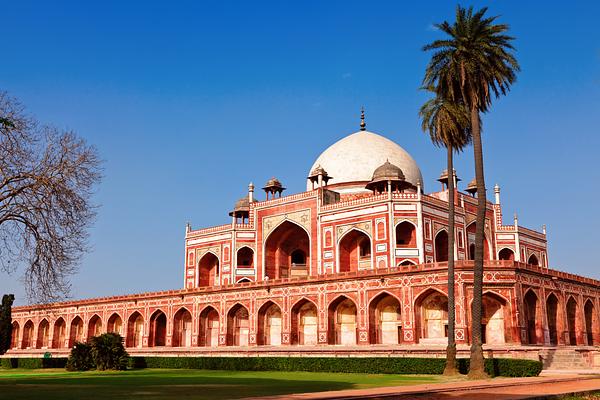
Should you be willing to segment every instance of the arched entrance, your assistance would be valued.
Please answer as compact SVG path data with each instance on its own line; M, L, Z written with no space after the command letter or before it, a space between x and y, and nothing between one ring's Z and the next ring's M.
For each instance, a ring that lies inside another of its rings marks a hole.
M36 348L41 349L45 349L49 347L49 341L50 327L49 322L45 319L43 319L38 326L38 330Z
M537 256L534 254L533 254L529 257L528 262L528 264L535 266L539 266L539 262Z
M247 346L249 343L249 314L247 309L240 304L237 304L228 311L227 326L227 345L234 346Z
M110 316L110 317L107 324L107 332L119 334L119 335L123 336L123 325L121 317L117 314L115 313Z
M444 262L448 261L448 234L445 230L441 230L436 236L434 241L435 253L435 262Z
M28 320L24 326L23 331L23 335L21 347L23 349L28 349L32 347L33 336L34 326L32 321Z
M291 322L292 328L292 333L291 340L292 344L305 345L316 345L318 342L318 315L316 305L307 299L303 299L297 303L292 308L292 318Z
M399 301L394 297L386 293L382 293L373 299L369 306L369 335L371 344L399 344L401 340L401 309Z
M174 319L173 331L172 344L173 347L190 347L192 344L192 317L190 312L186 309L182 308L175 314Z
M469 260L475 260L475 245L476 227L476 223L474 222L467 226L467 235L469 246ZM484 238L483 249L484 255L483 260L490 260L490 254L489 243L486 235L484 233Z
M11 349L17 349L18 347L19 338L20 330L19 324L15 321L12 323L11 340Z
M413 248L417 247L416 242L416 231L415 226L411 223L407 221L403 221L397 225L395 229L396 239L396 247L401 248Z
M331 303L328 310L329 330L329 344L346 345L355 345L357 342L357 311L355 303L345 296L341 296Z
M289 221L284 221L269 235L265 243L265 249L264 253L265 261L265 275L270 279L286 278L292 276L304 276L308 275L308 267L310 264L310 240L306 231L298 225Z
M594 308L592 301L588 299L585 303L584 309L585 325L586 337L588 346L594 346L594 332L595 332L594 328L597 326Z
M482 300L482 337L483 343L492 344L504 344L506 341L505 315L504 310L507 302L499 296L488 292L483 295Z
M220 324L219 319L219 315L215 308L208 306L200 313L199 345L207 347L217 347L219 343L219 328Z
M167 319L165 313L160 310L156 310L150 319L149 346L152 347L160 347L166 345L166 337Z
M526 324L527 344L543 344L542 326L540 322L540 307L537 295L532 290L528 290L524 298L525 313L524 317Z
M141 314L136 311L128 318L127 335L126 342L128 347L141 348L143 343L144 327L144 320Z
M69 347L73 347L75 343L83 341L84 325L83 321L80 316L76 316L72 321L70 326L69 343Z
M499 252L498 256L499 260L503 260L514 261L514 251L508 248L504 248Z
M448 305L448 300L446 295L433 289L430 289L422 294L416 301L416 309L418 314L416 320L418 324L417 330L419 337L419 343L436 344L447 344Z
M99 316L98 315L94 315L90 320L88 324L88 334L87 336L88 340L93 337L95 336L99 336L101 333L102 329L102 322Z
M548 297L546 301L546 307L549 335L550 345L558 345L558 333L559 332L558 325L558 316L559 304L558 299L552 292Z
M238 267L247 268L252 268L254 265L254 252L251 248L244 246L237 251L237 265Z
M209 252L204 255L199 261L198 266L198 287L210 286L214 286L219 280L219 259L214 254Z
M576 302L572 296L567 302L567 319L569 339L569 345L577 345L578 338L577 337L578 330L577 317L577 310L578 306Z
M276 346L281 345L282 321L282 314L280 308L275 303L268 301L259 309L258 316L258 345L269 345Z
M360 269L367 269L371 268L371 241L368 235L358 230L354 229L346 233L340 241L338 250L339 256L339 272L343 272L356 271Z
M65 346L66 332L66 321L61 317L56 320L54 324L53 337L52 348L56 349L60 349Z

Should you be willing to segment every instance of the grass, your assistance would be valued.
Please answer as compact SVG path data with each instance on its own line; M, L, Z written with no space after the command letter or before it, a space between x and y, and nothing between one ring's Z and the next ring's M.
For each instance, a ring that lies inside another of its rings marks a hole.
M340 373L219 371L197 370L149 369L118 372L67 372L63 370L26 370L18 369L4 370L0 369L0 397L14 400L40 398L45 400L94 399L175 399L179 400L194 399L231 399L255 396L262 396L362 388L444 382L449 380L441 376L427 375L344 374Z

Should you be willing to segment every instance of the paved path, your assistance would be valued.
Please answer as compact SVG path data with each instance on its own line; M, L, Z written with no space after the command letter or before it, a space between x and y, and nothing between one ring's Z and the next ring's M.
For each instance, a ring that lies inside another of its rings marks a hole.
M417 399L421 400L444 399L504 400L511 399L541 399L547 396L589 391L600 390L600 376L564 375L562 376L545 376L530 378L498 378L491 380L465 381L437 384L431 384L336 391L265 397L260 400L325 400L358 399Z

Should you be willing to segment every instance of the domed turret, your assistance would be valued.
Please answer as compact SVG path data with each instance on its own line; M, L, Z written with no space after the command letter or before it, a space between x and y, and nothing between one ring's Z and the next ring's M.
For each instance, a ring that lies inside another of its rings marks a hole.
M371 181L365 186L368 189L379 193L388 191L388 184L392 191L402 191L407 188L414 187L410 182L406 182L405 176L402 170L397 166L386 160L385 163L375 169L373 173Z
M315 183L316 187L320 187L324 184L326 186L329 180L334 177L329 176L327 172L324 168L317 164L317 167L313 169L310 173L308 177L309 181L312 183L312 189L315 189Z
M263 188L267 196L267 200L269 200L269 194L271 194L271 198L275 198L275 194L278 194L279 197L281 197L282 192L286 189L278 179L274 177L270 178L272 179L269 179Z
M474 197L477 192L477 183L475 178L471 181L470 181L465 190L467 192L473 196Z
M444 169L441 174L439 178L436 180L439 181L442 185L442 190L446 190L448 186L448 178L449 174L447 169ZM456 189L457 183L462 180L456 175L456 170L454 170L454 186Z

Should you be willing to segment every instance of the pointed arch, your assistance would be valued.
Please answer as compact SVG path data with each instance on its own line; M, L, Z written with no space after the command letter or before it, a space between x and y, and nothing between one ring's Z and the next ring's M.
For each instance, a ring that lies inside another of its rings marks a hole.
M403 259L398 263L398 267L403 266L412 266L417 265L413 260L409 259Z
M467 235L467 243L469 243L469 252L468 256L469 260L474 260L475 245L474 244L475 240L476 224L476 220L467 225L466 229ZM483 260L487 260L491 259L491 255L493 254L492 249L492 245L488 237L486 232L484 230L484 242L483 246L484 254Z
M328 338L329 344L348 345L355 345L357 342L357 307L355 302L348 297L341 295L329 303L328 310Z
M167 318L165 313L160 309L156 309L153 313L150 318L149 323L149 336L148 343L150 347L161 347L166 345Z
M252 281L246 277L240 279L235 283L251 283Z
M372 238L367 232L359 228L353 227L338 238L337 255L337 272L344 272L357 271L360 269L370 269L373 265L373 257Z
M577 345L579 341L579 333L580 329L578 321L579 307L578 303L572 295L570 295L567 300L566 307L567 321L567 325L569 337L569 345Z
M505 247L498 252L498 259L501 260L514 261L515 259L515 255L514 251L511 248Z
M127 326L127 335L126 339L127 347L141 348L143 344L144 330L144 318L140 312L135 311L130 314L128 319Z
M189 310L185 307L181 307L175 314L173 318L173 323L172 346L175 347L190 347L192 344L192 315Z
M274 279L287 278L293 276L307 276L311 260L311 242L310 233L302 225L290 220L286 219L277 224L264 240L263 249L263 277L268 277L268 279Z
M532 253L528 259L528 260L527 264L535 266L539 266L539 261L536 255Z
M369 315L369 335L371 344L399 344L402 336L401 329L402 324L401 317L401 304L399 299L395 296L387 291L383 291L373 298L369 303L368 309Z
M448 305L448 299L446 294L440 290L436 288L429 287L420 294L415 300L414 306L415 314L415 322L418 341L420 343L440 344L447 343Z
M107 332L119 334L119 335L124 336L123 327L123 321L119 313L115 312L109 317L109 318L107 322Z
M585 333L586 343L589 347L597 344L595 338L597 337L598 325L598 321L593 302L591 299L587 299L584 304Z
M398 222L395 226L395 242L397 248L413 248L417 247L416 237L417 227L412 221L407 220L403 220Z
M219 282L220 270L220 259L215 253L211 251L206 251L198 261L198 275L197 287L210 287L214 286Z
M524 306L524 317L526 325L527 340L527 344L543 344L543 334L541 318L541 308L539 298L533 289L529 288L525 293L523 300Z
M302 345L317 345L318 341L318 310L316 304L312 301L305 297L303 297L294 304L291 309L291 344Z
M38 331L36 345L36 349L45 349L50 347L49 339L50 331L50 325L47 319L43 318L38 325Z
M229 310L227 314L227 345L232 346L247 346L249 343L249 313L247 308L239 303L235 303Z
M250 246L244 245L238 249L236 253L237 267L246 268L253 268L255 263L254 260L254 255L255 255L254 251Z
M13 320L12 324L11 339L11 344L10 348L13 349L17 349L19 344L20 330L20 326L18 322Z
M434 238L434 250L435 262L448 262L448 234L447 230L444 228L439 230L436 234Z
M83 319L79 316L75 316L72 320L70 325L69 338L69 347L73 347L75 343L83 341L84 330L84 326Z
M558 297L551 291L546 298L546 312L549 335L550 345L557 345L559 337L559 331L563 331L559 328L560 322L563 318L559 318L559 311L560 309Z
M96 336L100 335L102 332L102 321L99 315L98 314L94 314L90 319L88 323L88 332L87 336L88 340L93 337Z
M281 309L278 304L271 300L267 300L258 310L258 327L257 345L268 345L277 346L281 345L282 327L282 314Z
M54 322L53 335L52 348L57 349L64 348L65 344L66 336L66 322L61 316Z
M208 347L217 347L219 344L219 337L220 319L218 311L212 306L208 305L200 312L199 325L199 336L198 340L199 346Z
M23 334L21 346L21 349L28 349L32 347L33 343L34 325L32 321L31 320L27 320L27 321L24 325L23 330Z
M509 319L507 313L507 309L508 301L501 295L491 290L487 290L483 293L482 300L482 337L483 343L492 344L504 344L507 340L507 332L509 327L505 325Z

